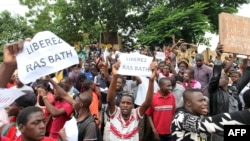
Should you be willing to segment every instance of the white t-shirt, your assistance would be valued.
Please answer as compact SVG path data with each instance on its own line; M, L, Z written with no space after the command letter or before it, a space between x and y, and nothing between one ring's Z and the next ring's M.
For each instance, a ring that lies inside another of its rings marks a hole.
M144 101L145 100L148 88L149 82L148 78L140 76L139 76L142 82L142 83L138 85L138 88L137 93L135 99L135 104L140 106ZM154 93L156 93L159 89L159 87L156 81L154 81Z
M78 131L77 122L74 116L69 120L67 121L66 122L64 126L65 131L66 135L68 141L78 141Z

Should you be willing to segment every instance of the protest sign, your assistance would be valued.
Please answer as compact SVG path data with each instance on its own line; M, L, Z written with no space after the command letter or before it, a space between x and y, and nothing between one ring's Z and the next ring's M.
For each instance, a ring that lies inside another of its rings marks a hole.
M156 52L155 58L161 60L165 60L165 53L163 52Z
M23 51L17 55L17 59L18 73L19 79L25 84L29 83L41 77L51 74L79 63L78 55L77 54L73 47L51 32L49 31L44 31L36 34L33 39L29 42L25 42Z
M0 109L4 108L8 106L13 103L16 99L25 94L25 93L19 90L15 89L0 89Z
M153 59L152 57L144 56L146 55L136 54L129 54L121 53L119 56L119 58L121 62L119 70L118 69L118 74L124 75L135 76L151 76L152 72L149 67Z
M219 31L220 43L223 44L225 53L226 52L237 53L237 54L250 55L250 51L249 47L250 43L250 18L239 16L221 12L223 13L219 14Z

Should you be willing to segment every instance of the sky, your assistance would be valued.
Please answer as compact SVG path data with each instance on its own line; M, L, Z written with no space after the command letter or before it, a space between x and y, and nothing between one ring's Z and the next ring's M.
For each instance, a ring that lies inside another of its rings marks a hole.
M14 14L19 14L23 16L26 14L24 13L28 11L28 8L19 4L19 0L0 0L0 12L4 10L7 10ZM250 18L250 4L245 4L241 6L236 14L237 15L241 16L248 17ZM211 46L210 46L212 50L214 50L219 40L219 39L218 35L215 35L207 33L206 36L208 37L212 37L211 41L210 42ZM206 49L206 46L201 46L198 48L198 52L201 52ZM48 0L51 1L55 1L53 0Z

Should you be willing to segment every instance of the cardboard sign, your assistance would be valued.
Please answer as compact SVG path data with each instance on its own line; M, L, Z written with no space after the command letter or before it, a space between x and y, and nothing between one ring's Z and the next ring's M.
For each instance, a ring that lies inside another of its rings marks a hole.
M152 72L149 67L153 59L152 57L144 56L146 55L136 54L127 54L121 53L119 57L119 58L121 62L120 67L118 71L118 74L132 76L151 76Z
M51 74L79 63L78 55L77 54L73 47L51 32L49 31L42 31L44 32L40 32L35 35L31 42L25 42L23 51L17 55L18 75L20 80L25 84L32 82L41 77Z
M0 88L0 109L4 108L8 106L13 103L16 99L25 94L25 93L19 90L15 89L4 89Z
M234 53L246 55L250 55L250 51L249 47L250 43L250 18L244 17L226 13L223 13L219 14L219 30L220 44L221 42L224 46L224 51Z

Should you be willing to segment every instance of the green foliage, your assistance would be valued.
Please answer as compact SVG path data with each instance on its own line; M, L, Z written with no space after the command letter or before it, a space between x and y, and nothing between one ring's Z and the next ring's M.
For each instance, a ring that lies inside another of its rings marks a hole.
M216 33L218 33L218 14L220 14L222 12L233 13L237 13L237 7L238 9L240 5L249 3L250 1L248 0L185 0L187 1L179 0L169 0L169 7L173 8L177 6L184 7L188 7L191 5L192 5L197 2L202 2L207 3L206 9L204 10L204 14L207 15L211 25L212 25L211 32Z
M53 3L47 1L41 0L34 1L32 0L19 0L21 4L27 5L31 9L27 15L30 19L32 25L36 31L49 30L55 33L60 36L65 40L69 42L81 41L83 37L78 34L84 33L88 33L91 40L98 40L99 38L100 32L115 32L120 31L120 33L124 33L125 39L129 39L137 30L145 26L144 20L147 16L150 9L155 6L161 4L162 0L96 0L73 0L69 1L63 0L54 0Z
M21 4L28 6L30 10L27 14L28 19L35 32L46 30L50 30L62 38L69 43L80 42L88 43L92 41L98 41L100 32L118 32L122 35L123 43L133 42L135 38L139 38L140 43L147 45L157 45L168 42L171 42L171 35L175 34L177 39L181 37L186 39L186 41L196 43L203 43L208 44L209 40L203 37L206 32L218 33L218 14L221 12L235 13L240 5L245 3L249 3L249 0L218 0L214 1L208 0L132 0L49 0L19 0ZM89 33L89 40L83 39L82 33ZM138 36L135 34L139 31Z
M8 11L2 11L4 12L0 13L0 62L2 62L3 52L3 46L8 43L15 41L22 38L31 37L32 33L32 31L30 27L28 26L26 21L25 18L19 15L12 16Z
M203 41L201 40L205 40L203 36L204 36L205 32L210 31L211 28L208 17L204 14L203 13L206 8L207 4L208 3L196 3L188 7L184 8L180 6L175 8L170 8L163 5L155 8L151 10L149 16L146 21L150 24L138 33L139 42L140 42L145 45L157 45L167 43L172 43L172 39L171 37L174 33L176 36L176 38L185 38L186 42L198 43Z

